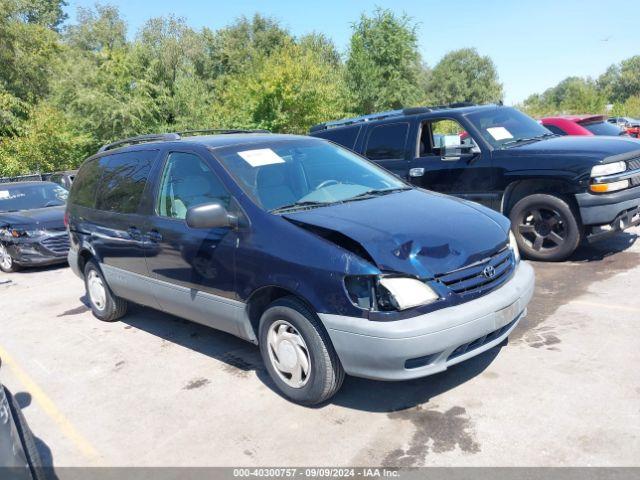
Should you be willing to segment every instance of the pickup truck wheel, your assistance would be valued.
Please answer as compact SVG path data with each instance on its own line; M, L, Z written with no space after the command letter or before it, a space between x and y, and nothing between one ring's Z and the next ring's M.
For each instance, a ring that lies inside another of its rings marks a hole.
M126 300L116 296L112 293L98 265L94 260L89 260L86 265L84 272L86 295L88 299L94 316L100 320L107 322L113 322L118 320L126 314L128 304Z
M522 199L516 203L509 215L518 246L523 255L529 259L545 261L562 261L569 257L579 245L581 238L581 230L575 214L568 202L564 199L550 194L533 194Z
M259 343L263 360L270 376L282 393L294 402L306 405L318 404L332 397L341 387L345 374L327 333L317 316L307 308L304 303L293 297L285 297L272 303L262 315L259 330Z
M19 270L19 266L13 261L13 259L5 246L0 242L0 270L6 273L11 273Z

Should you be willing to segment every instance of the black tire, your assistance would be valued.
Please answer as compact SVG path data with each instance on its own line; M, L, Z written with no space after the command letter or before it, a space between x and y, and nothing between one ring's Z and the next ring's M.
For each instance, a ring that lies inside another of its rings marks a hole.
M582 238L582 229L578 220L578 216L567 199L549 194L538 193L528 196L518 201L512 209L509 215L513 231L521 253L525 257L533 260L548 261L561 261L567 259L579 245Z
M10 263L9 265L5 265L3 261L2 262L0 257L0 270L4 272L5 273L12 273L20 270L20 266L17 264L15 262L11 256L8 253L5 246L0 244L0 248L4 250ZM3 252L0 252L0 256L1 256Z
M93 260L89 260L85 266L84 273L86 296L88 300L94 316L102 321L109 322L113 322L118 320L123 317L126 313L128 305L127 301L119 297L115 296L109 287L97 263ZM89 280L92 274L97 275L104 286L105 295L104 304L101 309L92 298L89 286Z
M262 357L269 374L279 389L286 397L295 402L304 405L313 405L321 403L333 396L340 388L343 382L345 374L341 364L327 333L316 314L309 309L304 303L294 297L285 297L273 302L262 315L259 328L259 341ZM267 339L270 327L275 323L283 320L293 326L304 340L310 360L308 377L304 386L296 388L289 385L282 379L270 357L269 351L270 347Z
M31 474L34 480L46 480L49 476L42 464L41 458L36 445L34 436L27 423L23 413L12 394L5 388L5 392L21 443L26 456Z

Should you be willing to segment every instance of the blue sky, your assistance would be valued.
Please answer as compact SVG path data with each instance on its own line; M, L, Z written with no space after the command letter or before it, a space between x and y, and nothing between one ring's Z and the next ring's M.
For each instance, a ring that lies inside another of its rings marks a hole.
M215 1L193 0L107 0L117 6L128 23L131 38L149 17L172 14L185 18L188 24L197 29L206 26L215 29L227 25L239 16L257 12L277 19L296 36L314 31L326 33L343 53L347 50L352 25L362 12L370 12L379 6L412 16L419 24L419 49L425 61L432 66L448 51L465 47L476 47L481 54L489 55L495 63L505 90L507 104L524 100L530 93L540 92L570 75L597 77L611 64L640 53L640 38L639 17L629 4L591 0L485 1L459 0L455 1L415 0L382 1L346 0L303 1L277 0L263 1L251 0ZM67 11L73 23L77 6L91 7L96 0L69 0Z

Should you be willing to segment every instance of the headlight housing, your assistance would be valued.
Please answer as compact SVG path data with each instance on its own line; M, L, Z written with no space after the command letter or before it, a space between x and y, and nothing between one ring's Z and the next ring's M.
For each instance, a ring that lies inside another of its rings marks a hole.
M627 170L626 162L621 161L599 165L594 166L591 171L591 177L595 177L611 175L621 173Z
M435 302L440 298L438 294L424 282L415 278L407 277L377 276L350 276L345 278L345 287L352 302L363 309L378 311L399 311Z
M511 230L509 233L509 247L512 252L513 252L516 263L520 261L520 255L519 250L515 236Z

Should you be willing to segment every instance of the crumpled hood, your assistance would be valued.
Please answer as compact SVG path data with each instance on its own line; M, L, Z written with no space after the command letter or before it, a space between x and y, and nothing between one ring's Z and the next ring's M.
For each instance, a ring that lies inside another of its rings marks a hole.
M0 212L0 227L5 225L18 226L35 226L47 228L55 228L64 227L64 218L65 206L58 206L28 210L23 210L16 212Z
M306 225L339 232L361 245L381 271L396 272L423 278L427 278L457 269L486 258L505 246L508 241L509 221L501 215L481 206L443 195L415 189L366 200L354 201L282 215L302 228Z
M562 136L501 150L497 150L493 153L498 156L540 155L545 156L561 156L590 158L597 161L620 155L629 157L640 156L640 140L628 137L586 136Z

